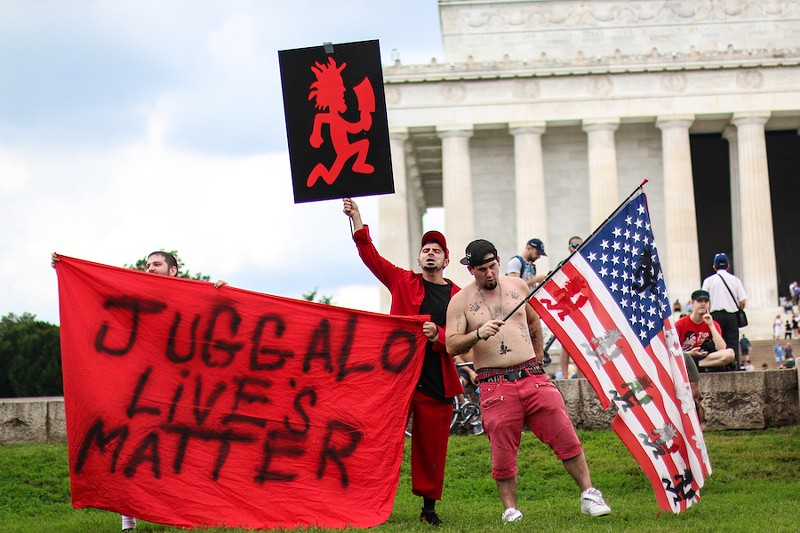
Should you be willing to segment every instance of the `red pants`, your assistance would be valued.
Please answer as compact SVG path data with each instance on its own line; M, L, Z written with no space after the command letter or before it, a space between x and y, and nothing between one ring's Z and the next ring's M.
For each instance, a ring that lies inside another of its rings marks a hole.
M415 495L437 500L441 499L448 442L453 409L452 404L446 404L438 401L416 390L412 398L411 409L412 418L411 460L412 491Z
M501 480L513 478L518 472L517 459L524 424L544 443L554 451L557 459L563 461L579 455L583 449L567 411L561 393L545 374L537 374L512 382L489 382L480 384L483 426L489 439L492 458L492 477Z

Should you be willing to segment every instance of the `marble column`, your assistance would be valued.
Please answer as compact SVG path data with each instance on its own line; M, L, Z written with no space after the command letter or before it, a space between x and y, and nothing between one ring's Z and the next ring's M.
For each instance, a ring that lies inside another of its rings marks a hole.
M422 217L426 210L424 195L421 179L416 162L409 158L407 159L408 212L407 213L410 239L409 244L409 257L411 262L412 269L416 269L416 263L420 249L420 240L423 234L423 221Z
M618 206L620 201L618 187L617 160L614 135L619 125L619 119L594 119L583 121L583 130L587 133L588 139L589 184L590 208L590 223L593 229L600 225Z
M662 147L664 178L664 203L666 227L665 239L660 242L660 246L665 248L661 258L668 292L671 301L678 299L682 302L687 302L692 292L701 286L699 262L699 249L689 134L689 128L694 120L694 115L659 116L655 124L662 132Z
M381 195L378 200L379 218L379 237L377 241L381 255L396 265L405 268L412 268L414 264L409 256L410 244L409 207L406 160L406 144L408 137L407 129L403 128L390 130L390 147L392 159L392 167L395 189L395 193L390 195ZM380 307L383 312L388 312L390 305L390 292L380 283Z
M737 129L741 231L742 248L748 252L737 258L738 265L733 265L734 271L742 280L748 296L747 306L753 308L774 307L778 305L777 275L772 216L770 188L764 127L770 115L768 112L734 113L732 120Z
M732 250L733 255L730 259L734 265L738 264L744 253L741 241L741 196L739 188L739 170L737 136L737 131L735 127L729 126L723 130L722 136L728 141L729 149L729 158L730 178L731 196Z
M446 269L446 276L460 286L464 286L472 281L472 276L458 261L463 256L466 245L475 238L471 166L469 148L469 140L472 135L472 126L460 127L437 127L437 133L442 142L442 174L443 202L445 217L445 235L451 255L451 266Z
M524 123L509 123L509 130L514 139L516 234L515 246L520 247L531 238L538 237L547 245L548 227L545 197L545 187L542 145L542 135L545 130L545 122L526 122ZM541 272L550 271L549 257L541 257L537 262L537 270Z

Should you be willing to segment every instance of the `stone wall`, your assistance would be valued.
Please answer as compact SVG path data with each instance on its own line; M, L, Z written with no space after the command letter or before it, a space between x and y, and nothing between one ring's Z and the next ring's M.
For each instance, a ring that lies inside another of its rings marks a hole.
M789 370L765 371L707 374L701 375L701 389L706 410L706 430L741 429L761 429L800 423L800 397L798 393L798 372ZM0 444L64 442L66 437L64 402L59 396L46 398L0 399ZM594 392L585 379L555 381L562 393L574 424L581 429L608 429L617 410L613 406L608 410L603 410Z
M64 406L64 401L62 397L42 397L35 398L0 399L0 444L17 443L37 443L60 442L66 441L66 422Z
M513 59L536 61L543 57L561 60L572 60L633 54L649 54L654 48L662 53L676 56L703 53L723 54L730 48L745 48L771 50L797 47L799 33L800 2L796 0L767 1L761 0L713 1L681 0L595 0L588 2L565 0L531 1L439 0L444 51L447 61L501 61L505 55Z
M701 374L700 388L706 413L706 430L747 429L761 429L800 423L800 397L798 393L798 372L789 370L763 371ZM613 405L607 412L603 410L593 390L585 379L555 380L562 393L574 424L581 429L608 429L617 410Z

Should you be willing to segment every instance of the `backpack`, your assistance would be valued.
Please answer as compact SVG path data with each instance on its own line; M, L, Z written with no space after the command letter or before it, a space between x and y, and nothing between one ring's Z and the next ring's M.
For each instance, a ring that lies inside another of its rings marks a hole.
M519 275L522 279L524 273L526 269L526 261L520 255L516 255L513 257L519 260L521 264L520 268ZM531 270L534 276L536 275L536 267L534 263Z
M512 258L515 258L519 260L521 264L519 274L521 278L524 272L526 264L522 257L520 255L516 255Z

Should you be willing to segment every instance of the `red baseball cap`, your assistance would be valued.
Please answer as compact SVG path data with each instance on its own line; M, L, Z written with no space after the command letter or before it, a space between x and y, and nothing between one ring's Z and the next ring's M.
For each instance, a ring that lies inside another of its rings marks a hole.
M424 248L424 245L433 242L439 244L442 248L445 254L445 258L449 258L449 251L447 247L446 240L444 236L441 232L437 231L427 231L422 237L420 246Z

